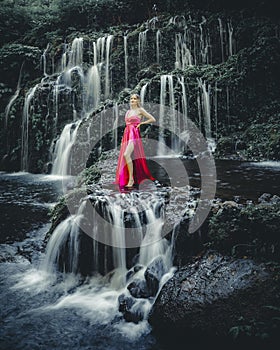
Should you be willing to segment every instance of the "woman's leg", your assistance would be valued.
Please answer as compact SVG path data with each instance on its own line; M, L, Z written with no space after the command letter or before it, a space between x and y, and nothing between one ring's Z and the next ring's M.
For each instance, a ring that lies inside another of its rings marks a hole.
M132 186L134 182L133 175L133 165L131 155L134 149L134 145L133 142L129 142L124 153L124 156L127 164L129 176L129 180L128 181L127 186L130 187Z

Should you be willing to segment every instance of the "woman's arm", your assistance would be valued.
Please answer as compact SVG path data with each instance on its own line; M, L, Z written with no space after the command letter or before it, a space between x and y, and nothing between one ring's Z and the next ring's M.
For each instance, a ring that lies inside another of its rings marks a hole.
M149 113L143 108L141 108L143 107L139 108L139 114L142 115L148 119L138 124L137 127L138 128L143 124L147 124L156 122L156 119Z

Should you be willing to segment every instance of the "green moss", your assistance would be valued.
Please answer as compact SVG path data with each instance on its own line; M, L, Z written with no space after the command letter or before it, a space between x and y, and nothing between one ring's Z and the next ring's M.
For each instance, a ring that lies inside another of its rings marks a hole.
M280 203L271 204L267 203L262 203L257 205L235 206L225 206L221 208L209 218L208 239L206 246L220 250L224 253L236 256L250 256L256 259L268 259L280 261L279 220L280 222Z
M90 185L96 183L101 177L101 172L99 168L94 165L93 165L88 168L84 169L80 175L78 177L78 185L82 185L82 184L86 185Z

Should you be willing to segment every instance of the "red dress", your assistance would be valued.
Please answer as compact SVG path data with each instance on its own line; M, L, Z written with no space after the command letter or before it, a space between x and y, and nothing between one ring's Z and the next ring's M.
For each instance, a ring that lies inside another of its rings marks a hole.
M139 116L135 115L128 117L128 111L125 117L126 126L124 132L121 144L116 173L116 178L115 183L121 186L127 185L129 178L129 174L127 164L124 155L124 153L129 142L133 142L134 146L134 150L131 155L133 163L133 174L134 184L139 185L144 179L156 180L151 174L148 168L145 155L140 133L139 129L137 126L141 120Z

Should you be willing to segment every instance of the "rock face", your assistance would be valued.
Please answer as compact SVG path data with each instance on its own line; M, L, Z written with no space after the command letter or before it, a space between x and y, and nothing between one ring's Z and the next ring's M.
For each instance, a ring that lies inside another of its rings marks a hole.
M180 335L187 339L198 334L207 336L224 338L229 334L229 330L237 324L240 318L260 320L264 317L263 304L273 303L273 293L269 287L270 274L263 265L255 263L251 260L243 259L233 259L209 252L196 261L178 270L174 275L163 287L149 315L149 321L156 332L167 337Z

